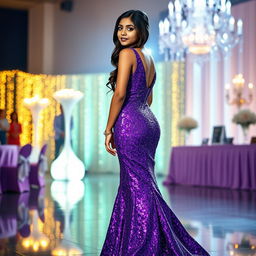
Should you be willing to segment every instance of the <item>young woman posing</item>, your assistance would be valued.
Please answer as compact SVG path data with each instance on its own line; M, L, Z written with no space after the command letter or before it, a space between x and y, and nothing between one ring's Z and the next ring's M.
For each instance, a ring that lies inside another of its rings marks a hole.
M105 132L105 148L111 155L118 155L120 166L120 183L104 245L101 254L103 256L156 256L173 255L177 256L198 255L205 256L209 255L187 232L163 199L158 188L154 172L154 158L160 135L160 129L157 120L149 108L152 102L152 91L156 77L154 63L150 55L146 53L144 46L148 38L148 18L145 13L137 10L131 10L124 13L117 19L114 31L113 39L115 46L112 56L112 63L116 68L110 75L108 86L114 91L111 103L108 121Z

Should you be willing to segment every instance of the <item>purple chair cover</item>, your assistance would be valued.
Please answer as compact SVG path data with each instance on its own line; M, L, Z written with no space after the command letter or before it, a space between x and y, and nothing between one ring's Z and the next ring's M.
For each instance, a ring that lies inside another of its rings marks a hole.
M29 175L30 165L28 161L28 158L31 153L32 149L31 145L27 144L20 149L19 156L19 160L17 165L15 166L2 166L1 169L1 180L2 190L3 192L8 191L12 191L20 193L27 191L29 191L30 186L29 185Z
M223 187L237 189L256 189L256 145L215 145L211 146L203 146L173 147L171 155L169 174L164 184L169 184L174 183L179 184L201 186Z
M46 153L47 148L47 144L45 144L42 148L40 154L39 153L39 158L37 163L31 163L30 165L31 171L30 169L29 179L30 185L33 187L41 187L45 186L45 173L47 170L47 159L45 155Z

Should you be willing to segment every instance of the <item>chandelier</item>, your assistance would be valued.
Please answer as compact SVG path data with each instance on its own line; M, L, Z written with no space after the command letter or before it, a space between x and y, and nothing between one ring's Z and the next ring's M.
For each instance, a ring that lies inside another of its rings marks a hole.
M242 39L243 29L243 23L240 18L236 23L234 18L231 14L231 2L224 0L175 0L174 2L170 1L168 5L169 16L159 22L159 44L160 54L165 54L165 60L184 60L187 52L201 56L210 53L214 49L221 49L226 53L237 44Z
M253 84L251 83L248 84L249 94L249 96L247 100L243 95L245 87L245 81L242 74L237 74L232 80L233 86L234 84L233 91L234 97L231 101L230 98L230 92L229 94L230 89L230 85L228 84L226 84L226 99L228 104L231 105L235 105L239 108L243 105L247 104L248 105L252 102L253 98Z

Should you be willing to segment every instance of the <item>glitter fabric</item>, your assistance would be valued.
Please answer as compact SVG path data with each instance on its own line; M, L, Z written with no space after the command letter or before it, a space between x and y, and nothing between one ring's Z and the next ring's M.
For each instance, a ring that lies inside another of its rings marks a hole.
M128 84L126 98L114 127L114 138L120 164L120 183L105 241L100 256L159 256L172 255L179 256L196 255L207 256L209 255L187 232L163 199L161 194L158 188L154 172L154 158L156 149L160 135L160 130L159 125L154 115L151 111L147 103L147 99L151 91L155 81L156 75L151 85L147 88L145 70L140 56L136 50L131 48L135 53L137 61L137 67L135 72L131 76Z

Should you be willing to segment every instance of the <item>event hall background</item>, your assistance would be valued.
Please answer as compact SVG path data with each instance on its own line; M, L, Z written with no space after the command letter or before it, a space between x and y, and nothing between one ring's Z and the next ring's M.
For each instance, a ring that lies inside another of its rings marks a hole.
M243 144L244 138L241 127L232 122L232 117L238 110L237 106L227 104L225 87L237 73L242 73L246 84L251 83L256 84L256 0L232 0L232 14L234 18L243 20L243 53L239 52L238 46L234 47L227 58L220 52L210 53L205 61L195 61L193 54L188 54L185 61L165 61L163 55L159 53L159 21L168 15L168 0L121 0L96 1L78 0L69 1L55 0L0 0L0 109L5 108L8 119L13 111L17 110L23 129L21 136L21 145L33 142L33 126L31 113L23 103L23 99L37 96L50 99L50 105L42 111L39 124L39 145L48 144L47 153L49 168L54 157L54 117L60 113L59 105L52 96L55 91L65 88L71 88L84 92L84 97L76 106L73 113L72 146L78 157L84 162L87 175L84 180L84 185L77 186L77 200L71 216L71 222L76 223L72 227L72 243L78 244L86 255L97 255L102 244L108 223L118 183L119 166L118 160L105 151L103 133L107 120L112 92L105 86L112 68L110 61L113 48L112 35L115 21L122 12L131 9L143 10L148 14L150 22L150 37L147 46L151 51L156 63L157 80L155 85L152 109L158 120L161 128L161 136L156 155L156 165L155 169L163 195L176 209L192 233L212 251L211 255L225 256L227 252L226 245L231 239L232 234L244 230L236 230L239 225L239 220L246 222L246 228L255 234L255 201L255 191L224 189L219 191L207 188L179 187L171 186L164 187L162 183L169 172L170 156L173 147L185 145L201 145L203 137L211 139L214 126L224 125L228 137L234 137L233 144ZM62 237L63 227L59 227L56 223L63 223L64 214L59 213L61 203L57 206L51 195L55 189L50 187L52 180L48 170L47 174L45 220L49 228L44 230L41 222L40 227L48 237L54 233L56 241ZM178 130L178 122L185 115L193 117L198 122L198 126L186 139L184 131ZM18 242L19 238L14 241L1 240L0 255L7 255L5 244L18 246L13 250L20 255L33 255L32 251L26 250ZM230 211L237 211L234 220L230 221L227 230L222 230L221 225L228 222ZM256 90L253 86L253 101L246 108L256 111ZM200 208L208 209L207 216L211 221L203 223L203 213L199 213ZM256 125L249 127L248 138L256 136ZM206 225L214 225L215 218L220 222L214 230L207 229ZM190 223L189 209L197 213L196 218ZM85 219L85 228L79 228L80 222L75 222L79 218ZM221 214L216 217L212 212L219 207ZM250 239L256 244L256 236L249 234ZM55 222L50 217L54 215L59 216ZM215 199L219 197L223 198L224 204ZM245 96L249 93L249 88L244 89ZM62 202L64 193L58 197ZM51 242L52 248L58 243ZM93 230L91 235L87 230ZM234 222L238 223L233 229ZM109 218L102 218L105 214Z

